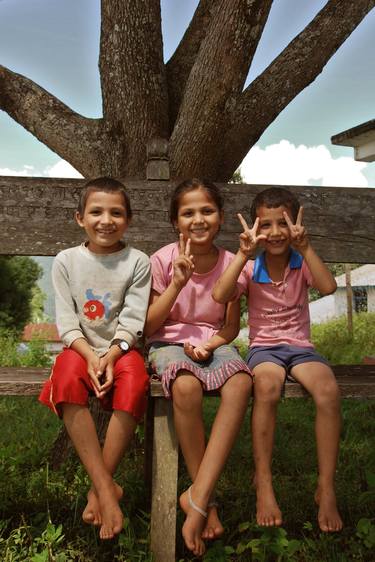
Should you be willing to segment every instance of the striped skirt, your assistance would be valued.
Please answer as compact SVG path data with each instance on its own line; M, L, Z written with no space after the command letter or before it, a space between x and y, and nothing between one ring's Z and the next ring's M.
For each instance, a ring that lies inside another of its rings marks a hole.
M251 372L249 368L239 355L235 348L228 345L223 345L216 349L207 361L197 362L193 360L184 353L184 349L182 344L167 344L164 342L153 342L150 347L149 352L149 362L153 372L157 374L162 383L164 393L167 398L171 398L171 385L175 379L179 371L183 370L191 373L202 382L203 390L208 391L219 389L230 377L239 372L243 372L248 373L251 377Z

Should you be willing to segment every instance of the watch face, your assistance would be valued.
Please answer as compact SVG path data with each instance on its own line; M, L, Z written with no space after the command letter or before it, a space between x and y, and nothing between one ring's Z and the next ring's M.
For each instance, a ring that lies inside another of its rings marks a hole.
M119 344L120 349L124 352L127 352L129 349L129 344L125 341L121 341Z

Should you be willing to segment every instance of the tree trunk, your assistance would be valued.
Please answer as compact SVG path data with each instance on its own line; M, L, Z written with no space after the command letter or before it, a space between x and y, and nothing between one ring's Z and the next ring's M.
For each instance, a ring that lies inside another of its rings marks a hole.
M103 118L89 119L76 113L32 81L0 66L0 107L41 141L70 163L86 177L105 175L120 177L145 178L146 143L155 136L169 140L171 174L173 178L203 175L215 180L228 181L246 154L270 124L295 97L316 78L333 55L375 4L375 0L329 0L311 22L257 78L243 92L243 87L272 5L272 0L200 0L190 25L170 61L164 65L159 0L101 0L102 16L99 63L103 104Z

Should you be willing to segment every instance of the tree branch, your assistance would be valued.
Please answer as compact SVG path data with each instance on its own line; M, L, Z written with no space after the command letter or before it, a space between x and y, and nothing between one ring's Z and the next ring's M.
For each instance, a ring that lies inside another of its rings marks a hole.
M102 0L102 16L99 65L100 69L103 100L103 114L106 130L114 142L115 146L111 157L114 169L120 169L124 175L138 175L140 170L145 170L147 141L154 136L168 137L168 96L162 45L160 5L159 0ZM132 146L131 150L124 150L124 142L126 147Z
M68 161L85 176L90 175L92 170L96 170L98 157L97 149L101 151L97 140L100 127L100 120L88 119L76 113L48 92L27 78L0 65L0 107L5 111L16 121L62 158Z
M269 13L273 0L254 0L246 2L242 0L219 0L212 11L211 20L205 36L202 40L195 62L189 74L177 120L171 137L170 150L173 174L179 175L183 169L184 174L200 172L210 176L210 170L217 167L217 151L222 133L228 124L223 118L228 99L242 91L249 67ZM190 154L191 170L186 170L186 154Z
M170 130L172 131L179 109L187 81L191 70L194 64L202 41L205 36L210 23L215 0L200 0L199 4L189 25L184 35L174 53L166 65L168 87L169 107L169 114Z
M375 0L330 0L309 24L284 50L268 67L260 76L255 79L230 108L231 124L223 140L221 156L222 160L220 179L229 178L264 131L290 102L319 75L329 60L368 13L375 6Z

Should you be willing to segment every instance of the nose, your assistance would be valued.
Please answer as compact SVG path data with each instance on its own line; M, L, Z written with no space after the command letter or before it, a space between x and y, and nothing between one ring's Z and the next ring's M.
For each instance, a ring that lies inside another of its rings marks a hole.
M270 236L278 236L280 233L280 228L278 223L272 223L271 228Z
M112 221L112 217L110 213L108 212L103 212L101 216L101 223L104 224L110 224Z
M199 212L198 212L194 214L194 223L202 223L204 220L203 215Z

